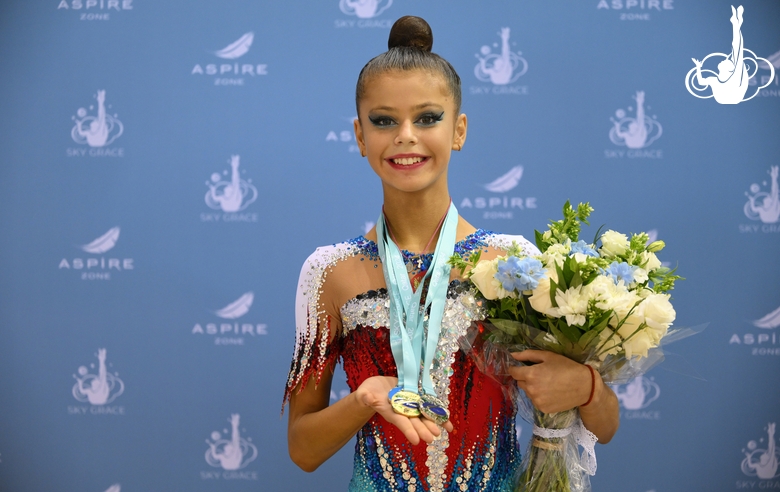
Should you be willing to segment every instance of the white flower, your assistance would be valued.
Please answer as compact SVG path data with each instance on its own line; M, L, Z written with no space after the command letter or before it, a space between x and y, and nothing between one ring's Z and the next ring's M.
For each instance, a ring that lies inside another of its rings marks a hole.
M645 283L648 279L648 274L646 270L640 267L636 267L634 271L634 279L635 283L640 284Z
M669 301L670 296L666 294L660 294L652 293L642 302L645 321L650 329L652 329L658 337L658 342L665 335L669 327L676 317L676 313Z
M582 285L576 287L572 287L563 292L559 290L555 292L555 299L561 315L566 317L566 321L570 326L574 325L581 326L585 324L588 304L588 297L582 293Z
M580 264L586 264L589 257L589 256L582 253L575 253L572 255L576 262Z
M653 271L661 266L661 262L653 252L646 251L641 253L640 258L640 266L648 271Z
M612 279L607 276L599 275L590 283L583 287L583 294L590 300L596 300L596 307L603 310L608 310L607 304L612 297L618 293L617 287Z
M626 235L612 230L609 230L603 234L601 238L602 246L600 250L603 256L617 256L625 254L629 247L629 242Z
M494 277L498 270L498 258L489 261L487 260L479 261L475 267L471 270L470 279L476 286L486 299L494 300L499 297L498 287L500 289L500 283Z
M627 359L635 356L640 358L648 355L648 350L656 346L657 346L647 329L643 329L628 339L623 341L622 345L625 351Z
M550 296L550 277L552 276L554 280L558 279L556 273L546 269L546 276L539 281L537 288L533 290L533 294L529 297L529 301L534 310L540 313L554 317L560 317L561 315L558 309L552 306L552 302Z
M599 341L596 352L598 354L598 358L602 361L609 355L617 355L621 350L622 337L608 328L604 328L599 334Z

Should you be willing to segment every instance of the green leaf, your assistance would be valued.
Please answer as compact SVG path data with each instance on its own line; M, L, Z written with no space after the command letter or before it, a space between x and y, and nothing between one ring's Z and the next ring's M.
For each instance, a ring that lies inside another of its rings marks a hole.
M576 327L570 326L567 324L564 318L560 318L558 321L558 328L571 342L576 343L579 341L580 335L580 331Z

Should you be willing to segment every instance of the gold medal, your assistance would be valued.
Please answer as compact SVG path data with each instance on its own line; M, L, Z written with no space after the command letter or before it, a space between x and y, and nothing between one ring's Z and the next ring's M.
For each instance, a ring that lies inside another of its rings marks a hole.
M444 402L435 396L426 393L421 396L421 402L419 405L419 412L425 417L439 425L442 425L449 420L449 413Z
M420 405L422 401L421 397L416 393L399 388L395 388L388 393L388 395L392 408L396 413L410 417L416 417L420 415Z

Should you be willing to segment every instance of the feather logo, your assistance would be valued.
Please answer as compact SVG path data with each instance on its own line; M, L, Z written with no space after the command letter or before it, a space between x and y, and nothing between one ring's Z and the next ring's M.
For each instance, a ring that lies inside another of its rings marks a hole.
M97 254L101 254L113 248L117 242L120 232L120 227L113 227L103 235L86 245L81 246L82 250L88 253Z
M253 304L254 297L254 293L250 291L244 294L235 301L223 308L215 312L216 315L224 319L235 319L240 317L247 313Z
M247 53L253 42L254 36L254 32L248 32L242 36L236 41L221 50L214 52L215 55L224 59L235 59L240 57Z
M770 64L776 69L780 69L780 51L777 52L768 56L765 61L764 59L758 59L758 65L760 68L770 70Z
M761 328L770 329L780 326L780 308L779 308L768 314L762 318L753 322L754 326Z
M484 185L484 188L491 192L500 193L506 192L516 187L521 179L523 174L523 166L517 165L505 174L488 184Z

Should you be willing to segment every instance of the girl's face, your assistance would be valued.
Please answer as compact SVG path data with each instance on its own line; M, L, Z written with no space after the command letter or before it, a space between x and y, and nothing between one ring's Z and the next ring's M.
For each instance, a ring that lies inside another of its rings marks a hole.
M448 93L445 81L439 76L422 71L384 73L369 80L359 107L359 117L353 122L358 145L385 186L404 192L418 192L437 185L446 188L447 169L451 151L462 147L466 137L467 121L465 115L457 114L452 96Z

